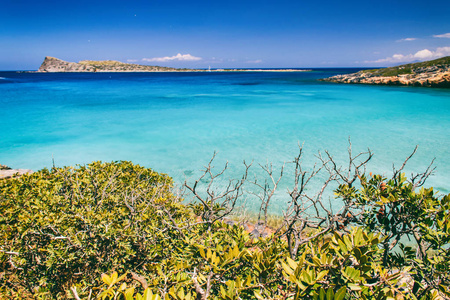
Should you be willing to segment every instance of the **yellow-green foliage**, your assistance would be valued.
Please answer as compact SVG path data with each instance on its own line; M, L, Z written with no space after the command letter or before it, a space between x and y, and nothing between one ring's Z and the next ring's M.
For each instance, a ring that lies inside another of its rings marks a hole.
M39 287L56 295L61 293L75 283L82 281L94 284L101 273L111 270L134 270L151 261L170 249L170 245L166 241L173 233L169 228L162 234L156 229L165 227L162 213L158 212L159 207L169 210L176 209L179 216L183 214L178 199L171 194L172 181L169 177L128 162L103 163L95 162L86 166L62 168L41 171L14 179L0 181L0 217L1 244L0 261L3 270L7 270L12 282L2 278L2 284L20 285L32 292Z
M360 176L361 190L342 184L335 193L350 203L356 208L361 208L361 217L358 223L373 232L380 233L384 240L379 244L383 250L383 265L392 268L396 268L406 265L416 268L412 275L415 280L414 291L430 291L434 288L440 289L449 297L450 279L449 268L450 252L449 248L450 242L450 194L441 196L432 188L417 188L413 182L408 182L402 173L389 180L380 175L368 176ZM412 251L411 247L401 244L406 239L415 241L416 250ZM399 246L401 253L393 251L395 246Z
M450 56L449 56L429 61L414 63L408 64L392 67L377 69L373 69L361 71L363 73L369 73L373 74L377 76L396 76L404 74L413 74L415 69L431 67L436 66L446 66L450 65Z
M192 281L196 281L205 291L210 280L211 289L207 299L325 299L333 300L348 299L384 299L389 298L416 299L406 293L405 283L399 283L399 279L409 268L389 272L380 265L380 250L377 246L380 238L376 235L369 234L362 229L354 228L347 234L335 234L330 241L306 244L301 248L302 254L298 260L293 260L286 256L286 251L282 242L278 241L258 240L259 247L239 249L237 245L230 247L225 251L220 251L220 244L214 249L197 245L202 260L195 262L196 254L191 252L182 259L193 264L181 264L176 268L181 276L171 278L176 282L165 292L157 287L164 286L164 283L155 284L143 292L156 299L198 299L198 293ZM141 293L134 294L136 290L117 278L118 274L114 273L110 276L103 275L104 283L100 297L104 299L141 299ZM190 271L194 270L194 275Z
M199 208L195 205L182 205L180 199L171 193L171 178L128 162L101 163L95 162L86 166L42 170L31 175L0 181L0 229L1 233L0 272L0 298L53 298L76 297L83 299L229 299L324 299L331 300L356 299L436 299L440 296L449 296L450 196L438 197L430 188L415 192L413 184L400 175L391 180L378 176L360 176L360 189L343 184L335 191L360 218L350 227L312 238L321 228L311 229L302 233L305 237L312 236L309 241L300 245L293 257L282 233L259 239L253 238L242 227L221 222L210 223L197 217ZM418 257L411 247L401 244L400 237L417 234L423 245L418 248ZM393 252L391 246L394 241L399 246L398 252Z

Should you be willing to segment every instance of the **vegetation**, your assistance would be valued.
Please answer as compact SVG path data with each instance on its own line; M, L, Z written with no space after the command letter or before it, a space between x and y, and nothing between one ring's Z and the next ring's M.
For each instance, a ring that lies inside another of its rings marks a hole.
M246 164L243 176L224 187L216 186L217 180L227 170L227 166L214 173L212 158L199 180L183 184L195 201L183 204L182 198L173 192L172 180L167 176L129 162L93 163L86 166L46 169L32 174L0 181L0 229L1 233L0 256L0 298L147 299L438 299L450 298L450 216L450 195L440 195L431 188L422 188L433 167L406 179L402 171L407 161L389 178L364 172L372 155L370 151L353 155L350 143L348 168L341 168L336 164L331 154L319 155L319 161L312 170L302 169L302 147L294 161L275 172L271 165L261 166L267 177L261 181L248 182L247 173L252 166ZM241 224L230 222L229 218L246 192L245 185L252 185L251 192L261 200L258 226L264 229L269 223L268 207L282 177L292 173L293 185L288 193L290 200L278 227L272 228L269 236L247 232ZM324 192L333 182L339 184L334 195L344 206L337 212L333 212L323 198ZM323 187L314 194L309 191L310 180L323 177Z
M149 70L154 71L167 71L186 70L184 69L179 69L167 67L153 66L142 65L134 64L124 63L117 61L110 60L100 61L96 61L87 60L83 61L80 61L79 64L93 67L98 70L119 70L140 71L138 70L145 71Z
M437 59L429 61L414 63L407 64L398 66L379 69L375 69L360 71L363 73L369 73L375 76L395 76L407 74L415 74L417 69L431 67L450 66L450 56Z

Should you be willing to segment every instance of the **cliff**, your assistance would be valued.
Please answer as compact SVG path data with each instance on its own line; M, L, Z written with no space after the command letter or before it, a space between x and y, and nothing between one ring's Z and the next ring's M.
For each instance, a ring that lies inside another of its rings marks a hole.
M39 72L169 72L192 71L198 71L200 70L188 69L180 69L165 67L141 65L124 63L117 61L113 61L109 60L105 61L91 61L87 60L77 63L64 61L57 58L46 56L38 71Z
M386 85L397 85L414 86L433 87L450 88L450 56L430 61L402 65L394 67L379 69L365 70L355 73L335 76L321 80L339 83L352 83Z

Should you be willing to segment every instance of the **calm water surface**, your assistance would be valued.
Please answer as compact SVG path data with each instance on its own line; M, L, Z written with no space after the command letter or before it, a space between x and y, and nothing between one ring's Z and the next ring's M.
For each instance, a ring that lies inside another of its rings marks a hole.
M450 91L442 89L332 84L317 81L316 79L355 71L347 69L317 69L311 72L171 73L36 74L30 73L0 72L0 163L16 168L30 168L35 170L51 167L53 156L57 166L84 164L93 161L129 160L168 174L179 184L187 177L196 176L216 150L218 154L216 162L217 168L229 160L230 165L228 176L238 178L242 171L242 161L255 161L250 176L263 177L258 165L272 162L276 170L285 162L292 160L298 152L298 143L305 145L304 164L306 168L313 166L318 151L329 150L339 162L344 163L349 136L356 152L370 148L375 154L368 171L390 175L393 163L399 165L418 144L419 150L408 166L407 173L424 170L430 161L435 158L436 172L426 184L446 193L450 192ZM292 180L287 177L283 184L279 203ZM250 200L249 208L258 206ZM282 205L274 203L273 210Z

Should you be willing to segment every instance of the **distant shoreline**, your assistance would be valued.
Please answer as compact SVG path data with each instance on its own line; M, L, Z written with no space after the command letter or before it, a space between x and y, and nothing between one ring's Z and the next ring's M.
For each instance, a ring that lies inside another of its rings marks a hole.
M313 70L309 69L211 69L211 72L310 72ZM208 72L209 72L209 70L205 70Z
M81 61L77 63L64 61L57 58L46 56L39 69L34 72L39 73L107 73L111 72L120 73L155 72L307 72L313 70L305 69L295 69L291 68L283 69L264 68L250 69L231 68L201 69L174 68L166 67L132 64L124 63L117 61Z
M53 73L51 74L60 73L180 73L199 72L203 73L204 72L208 73L221 72L312 72L312 69L210 69L212 70L206 69L179 69L181 70L159 71L112 71L114 70L104 71L89 72L83 71L50 71L44 72L35 70L31 71L10 71L8 72L25 73Z

